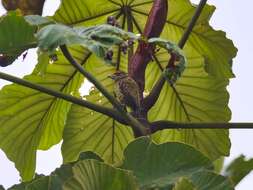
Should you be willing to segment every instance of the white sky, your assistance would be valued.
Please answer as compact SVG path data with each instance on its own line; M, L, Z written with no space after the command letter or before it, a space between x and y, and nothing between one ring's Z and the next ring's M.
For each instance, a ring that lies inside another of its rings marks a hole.
M252 58L253 50L252 46L253 42L252 33L253 35L253 21L252 23L253 13L252 9L253 5L253 1L247 0L242 1L234 0L208 0L209 4L216 5L217 9L211 21L212 26L216 29L226 30L227 36L232 39L239 50L238 54L234 62L233 70L237 77L231 81L229 88L230 96L230 101L229 105L232 110L232 121L237 122L253 122L252 112L251 111L253 107L253 90L251 82L253 78L252 72L253 68ZM226 159L226 163L241 154L245 154L248 158L253 156L253 151L251 143L253 143L253 130L245 130L231 130L230 135L232 141L231 158ZM48 151L38 151L37 158L37 167L36 172L41 173L48 174L61 164L62 160L60 153L60 146L56 145ZM18 182L19 176L13 164L7 160L3 152L0 149L0 183L6 187L8 187ZM1 72L6 72L18 76L22 76L31 72L34 66L35 51L30 51L24 63L20 60L11 66L6 68L0 68ZM238 190L250 190L253 186L253 172L235 189ZM52 15L59 4L59 0L47 1L44 15ZM6 81L0 80L0 87L8 83ZM0 16L5 12L0 5ZM198 4L199 0L192 0L194 2Z

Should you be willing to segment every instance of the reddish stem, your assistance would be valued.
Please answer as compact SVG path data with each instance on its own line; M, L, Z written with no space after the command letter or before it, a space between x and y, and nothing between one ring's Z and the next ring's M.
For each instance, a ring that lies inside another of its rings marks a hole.
M145 71L148 63L151 61L153 52L154 50L154 46L147 44L144 42L140 42L135 53L132 57L129 63L128 68L128 73L138 84L140 88L140 93L143 100L143 93L145 86ZM166 22L168 10L168 5L167 0L155 0L154 2L145 26L143 36L145 37L143 38L159 37L163 29Z

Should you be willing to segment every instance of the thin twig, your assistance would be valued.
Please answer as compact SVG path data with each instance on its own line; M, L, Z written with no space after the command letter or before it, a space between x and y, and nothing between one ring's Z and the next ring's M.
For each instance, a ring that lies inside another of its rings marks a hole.
M29 88L33 89L52 96L58 98L62 99L75 104L85 107L92 110L106 115L113 118L119 122L125 124L126 124L126 122L123 117L120 116L118 111L114 109L110 108L109 108L95 104L79 98L57 91L54 90L31 82L14 76L4 73L0 72L0 78Z
M85 70L84 70L82 66L76 62L68 50L65 44L60 47L63 53L63 54L70 63L86 78L105 96L108 100L118 111L123 118L127 121L129 125L133 127L133 129L136 133L138 132L140 136L145 135L147 134L147 130L145 126L144 126L136 119L131 115L125 111L125 110L120 103L121 102L118 102L116 98L111 95L107 90L95 77Z
M151 123L151 132L152 134L158 131L168 129L253 129L253 123L176 123L168 121L158 121Z
M179 47L182 48L183 48L189 37L198 19L201 14L201 13L207 2L207 0L201 0L201 1L196 9L196 10L192 18L183 35L181 39L178 44Z

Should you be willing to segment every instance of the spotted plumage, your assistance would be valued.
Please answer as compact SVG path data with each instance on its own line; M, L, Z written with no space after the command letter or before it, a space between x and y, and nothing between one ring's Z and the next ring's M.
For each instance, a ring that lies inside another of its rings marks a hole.
M140 108L140 103L139 88L136 82L124 72L119 71L110 76L110 78L111 78L115 81L114 90L117 99L118 99L120 103L131 108L133 110L131 111L137 112Z

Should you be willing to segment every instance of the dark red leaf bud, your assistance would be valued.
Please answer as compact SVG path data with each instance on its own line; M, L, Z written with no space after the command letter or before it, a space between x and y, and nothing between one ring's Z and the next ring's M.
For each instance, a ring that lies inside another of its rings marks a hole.
M113 16L109 16L107 19L107 24L114 26L118 26L118 24L117 19Z
M109 50L106 52L105 59L106 60L112 61L113 57L113 51L112 50Z
M29 52L26 52L22 55L23 57L22 61L24 61L28 53Z
M52 62L53 61L54 62L58 60L58 56L55 54L53 54L49 56Z
M128 42L128 46L130 46L134 45L134 40L133 39L129 39Z
M124 42L120 44L121 51L125 54L127 54L128 46L128 42Z

